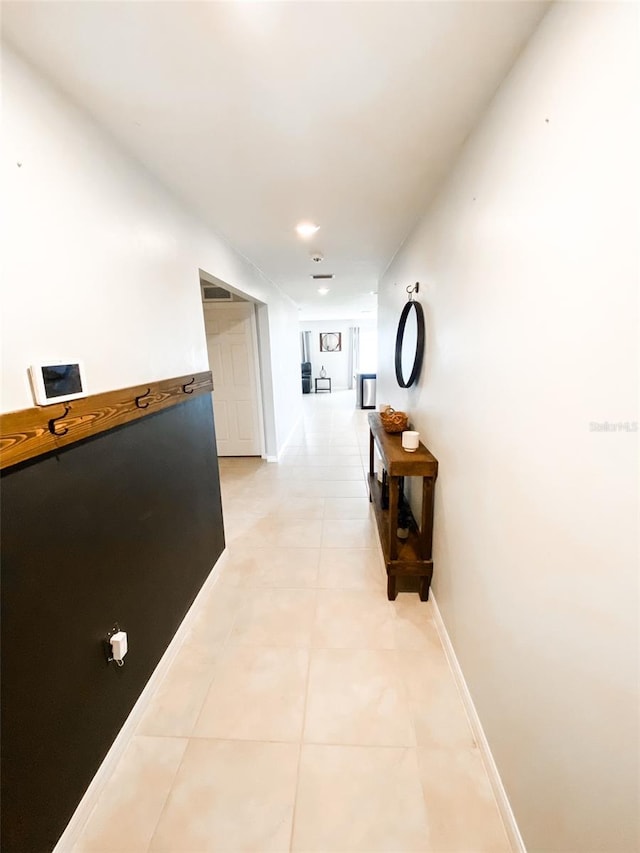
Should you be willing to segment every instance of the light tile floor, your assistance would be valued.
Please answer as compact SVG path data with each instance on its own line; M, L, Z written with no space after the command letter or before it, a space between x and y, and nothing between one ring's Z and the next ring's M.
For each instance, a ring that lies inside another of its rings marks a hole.
M432 619L430 603L421 603L416 593L400 593L395 603L387 601L384 569L363 475L368 463L367 413L355 410L352 392L303 396L304 418L279 465L256 459L220 459L227 548L218 565L219 578L197 614L188 637L97 804L75 852L123 853L225 851L311 851L343 853L377 851L448 853L506 853L510 849L484 768Z

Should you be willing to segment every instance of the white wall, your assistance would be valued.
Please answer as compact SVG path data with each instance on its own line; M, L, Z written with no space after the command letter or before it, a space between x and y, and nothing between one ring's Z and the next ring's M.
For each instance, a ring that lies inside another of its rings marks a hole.
M299 327L300 331L311 331L311 348L312 380L318 377L323 365L328 377L332 378L332 389L338 390L349 388L349 329L353 327L360 327L361 335L366 337L365 355L371 362L371 352L374 348L371 344L371 338L375 338L376 328L376 323L373 319L353 320L338 320L300 321ZM338 332L342 335L340 352L320 352L320 334L326 332ZM361 362L360 372L365 372L365 367ZM375 365L371 371L367 366L366 372L375 372ZM312 381L312 391L315 386Z
M435 521L434 590L529 851L630 853L638 848L638 432L591 431L591 423L637 423L638 417L638 32L636 4L570 3L553 6L464 149L457 166L387 272L379 289L380 398L407 409L440 463ZM418 387L399 390L391 368L397 320L406 298L403 286L419 280L428 329L426 361Z
M90 390L95 393L208 368L199 282L199 268L268 305L270 354L277 447L283 444L300 409L297 311L293 303L271 284L260 272L190 214L136 162L121 151L95 123L3 45L3 157L5 204L2 295L2 411L10 411L33 406L25 368L40 359L75 357L85 361Z
M377 373L378 361L377 328L377 321L372 320L370 321L356 323L360 328L360 341L359 370L363 373Z

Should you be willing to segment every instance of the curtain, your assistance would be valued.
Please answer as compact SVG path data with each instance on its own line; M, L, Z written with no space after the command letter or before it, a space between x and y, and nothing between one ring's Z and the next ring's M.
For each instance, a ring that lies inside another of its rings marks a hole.
M349 388L353 389L355 385L355 376L359 371L360 349L360 327L349 327L349 334L348 363Z
M301 347L301 362L311 362L311 331L300 331Z

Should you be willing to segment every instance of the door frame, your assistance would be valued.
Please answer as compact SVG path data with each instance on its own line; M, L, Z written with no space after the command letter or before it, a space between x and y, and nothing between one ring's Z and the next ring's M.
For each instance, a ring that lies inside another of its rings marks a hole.
M253 367L258 399L258 427L261 458L271 461L277 461L277 451L270 343L268 305L252 297L243 291L199 268L199 293L200 291L200 282L204 281L228 290L242 301L252 304L253 308L250 317L250 327L254 352ZM205 302L201 300L205 346L206 350L206 306L216 302ZM214 400L215 398L215 381L214 383Z

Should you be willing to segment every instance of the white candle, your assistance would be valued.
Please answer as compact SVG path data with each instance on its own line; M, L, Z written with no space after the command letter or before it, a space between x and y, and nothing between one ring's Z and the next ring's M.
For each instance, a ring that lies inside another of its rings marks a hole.
M404 431L402 434L402 448L408 452L415 452L419 446L419 432L415 431Z

